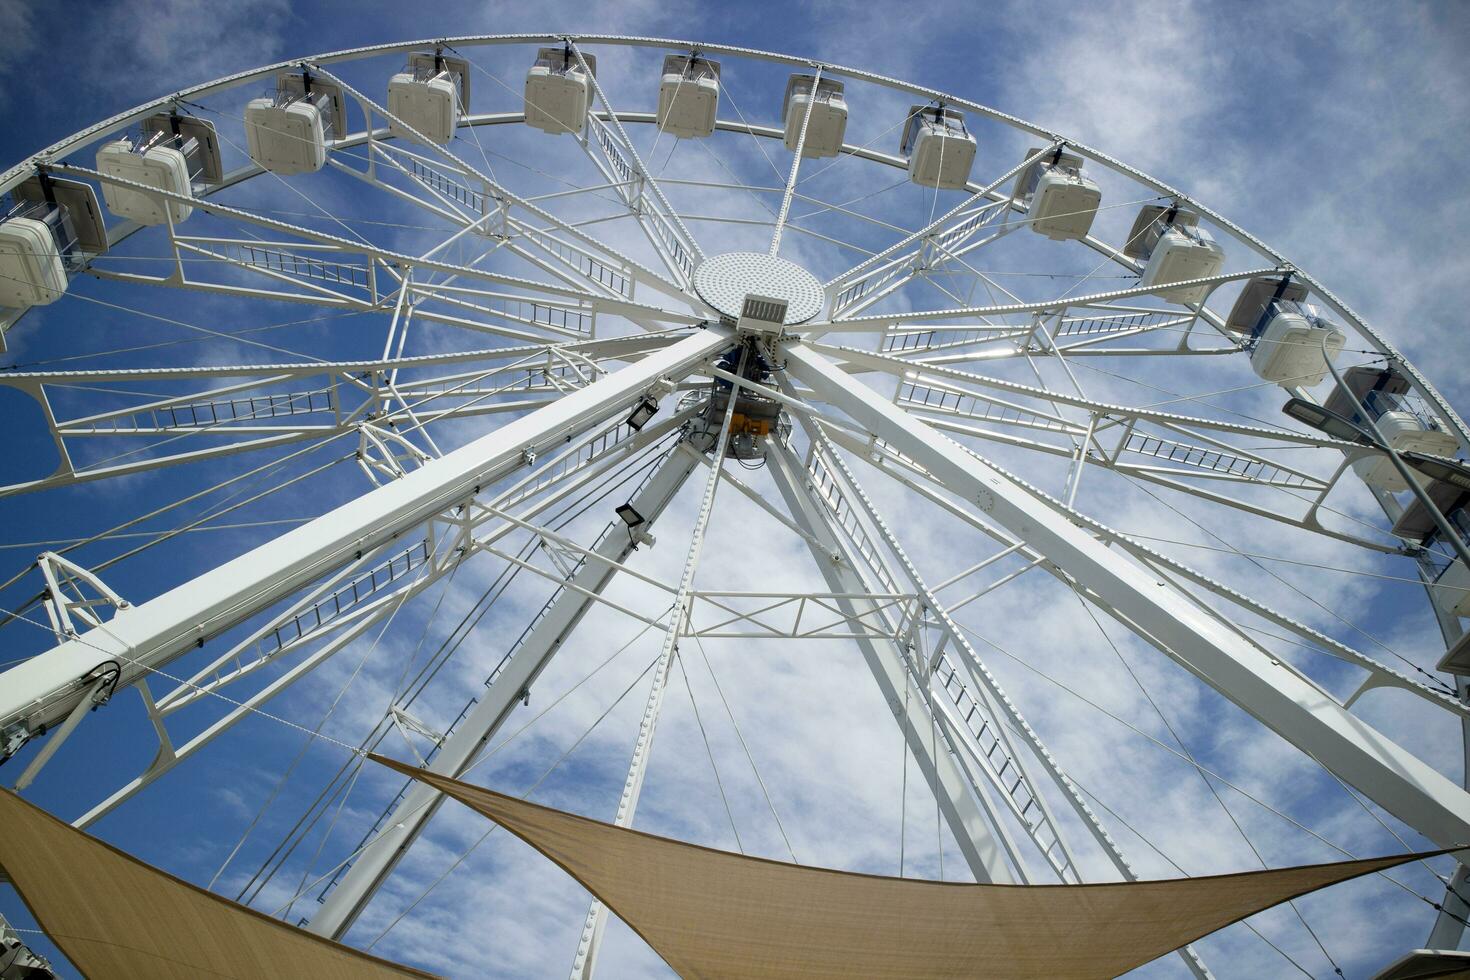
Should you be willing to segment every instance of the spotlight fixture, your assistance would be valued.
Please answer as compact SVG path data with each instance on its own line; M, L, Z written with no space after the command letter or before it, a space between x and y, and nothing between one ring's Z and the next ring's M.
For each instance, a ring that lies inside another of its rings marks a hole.
M1302 399L1293 398L1282 408L1285 414L1333 437L1372 446L1386 452L1387 448L1365 428L1344 416ZM1397 455L1407 465L1433 480L1449 484L1461 490L1470 490L1470 467L1458 460L1412 451L1400 451Z
M1404 451L1399 454L1406 464L1434 480L1449 484L1461 490L1470 490L1470 467L1461 461L1412 451Z
M659 410L658 402L649 395L645 394L635 405L630 415L626 421L627 425L635 431L640 431L646 424Z
M616 515L627 525L630 530L646 523L646 518L630 503L624 503L616 508Z
M1292 418L1335 438L1372 446L1379 446L1378 440L1362 426L1344 416L1301 398L1292 398L1283 407L1282 412Z

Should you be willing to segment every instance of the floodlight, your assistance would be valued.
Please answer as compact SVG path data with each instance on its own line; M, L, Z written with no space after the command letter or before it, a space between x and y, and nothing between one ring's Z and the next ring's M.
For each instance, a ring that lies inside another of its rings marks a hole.
M1282 411L1292 418L1335 438L1381 448L1381 443L1367 430L1351 420L1312 402L1299 398L1292 398L1283 407Z
M1459 489L1470 491L1470 467L1461 461L1412 451L1399 452L1400 458L1408 465L1434 480L1449 484Z
M635 431L640 431L646 424L659 410L658 402L646 393L634 407L630 415L626 421L627 425Z
M624 503L616 508L616 515L628 526L630 530L646 523L646 518L630 503Z

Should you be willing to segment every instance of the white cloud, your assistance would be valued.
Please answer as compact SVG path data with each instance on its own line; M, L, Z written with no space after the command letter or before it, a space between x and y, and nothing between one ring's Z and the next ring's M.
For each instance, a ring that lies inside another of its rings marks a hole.
M1002 20L1016 42L1000 55L1006 81L1002 106L1060 134L1099 147L1170 180L1179 179L1208 198L1193 182L1211 173L1213 135L1223 110L1239 108L1231 98L1235 88L1224 83L1229 63L1220 46L1206 42L1210 29L1208 10L1197 4L1158 2L1085 4L1056 9L1041 17L1030 6L1016 6L1002 13Z
M77 43L97 56L79 59L83 79L95 90L116 91L120 79L129 79L129 95L135 103L147 95L160 95L209 80L224 74L277 60L284 54L292 8L286 0L133 0L103 6L99 16L82 19Z
M32 53L37 37L30 0L0 0L0 36L6 39L5 44L0 47L0 76L7 74L23 62Z

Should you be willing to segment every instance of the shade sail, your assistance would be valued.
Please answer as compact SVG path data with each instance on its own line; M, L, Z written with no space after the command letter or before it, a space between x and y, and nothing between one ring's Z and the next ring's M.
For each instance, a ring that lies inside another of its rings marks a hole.
M563 868L635 930L680 975L687 978L953 977L1086 978L1115 976L1247 916L1313 890L1422 857L1415 854L1218 876L1147 882L1030 886L948 883L892 878L805 867L733 854L618 827L512 798L374 755L375 760L433 786L502 825Z
M373 957L299 929L210 893L152 867L64 823L7 790L0 790L0 870L10 879L43 929L76 967L88 977L128 980L195 980L207 977L311 977L317 980L424 977L428 974Z

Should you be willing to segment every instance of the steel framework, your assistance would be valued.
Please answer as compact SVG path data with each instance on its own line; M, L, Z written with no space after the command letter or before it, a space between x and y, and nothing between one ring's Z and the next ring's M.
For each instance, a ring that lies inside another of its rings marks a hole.
M5 583L4 623L42 625L48 646L26 638L0 680L0 751L26 758L18 789L75 765L61 745L103 725L80 723L125 687L137 688L159 746L151 763L77 818L85 827L136 796L254 714L320 735L267 706L347 648L373 646L416 595L448 592L462 568L498 568L475 625L512 580L542 584L536 615L451 723L437 727L410 710L466 635L459 630L400 688L353 750L307 811L308 828L353 791L363 751L394 733L432 770L463 777L478 765L580 625L604 613L662 634L615 821L633 824L667 690L693 643L795 641L854 644L972 877L980 881L1081 883L1108 873L1137 878L1100 791L1082 787L960 617L1037 580L1121 626L1340 781L1354 802L1445 848L1470 842L1470 792L1353 710L1363 691L1391 686L1470 729L1470 698L1412 662L1402 669L1344 639L1356 633L1389 650L1347 614L1296 589L1215 532L1260 526L1356 563L1352 571L1423 584L1445 647L1461 639L1456 594L1436 582L1449 558L1392 529L1408 506L1391 492L1355 483L1353 464L1380 450L1266 422L1216 398L1263 387L1222 381L1209 396L1178 396L1169 378L1209 377L1246 358L1253 343L1228 329L1217 298L1259 277L1289 277L1352 332L1354 358L1398 370L1430 423L1470 452L1466 425L1422 375L1331 291L1209 207L1097 150L973 101L845 67L735 47L653 38L512 35L422 40L314 55L188 88L87 128L0 175L0 194L41 173L193 206L200 233L113 223L108 254L87 255L72 296L271 357L247 363L201 358L118 368L101 353L75 366L0 372L0 385L34 408L55 469L0 478L0 495L18 516L31 498L77 502L88 488L179 476L178 495L109 529L50 546ZM583 49L637 60L647 49L737 59L754 77L785 67L890 96L955 107L1031 146L941 201L937 187L878 215L861 206L891 187L838 203L816 195L814 165L906 170L906 158L847 142L833 165L803 157L814 105L776 127L745 118L727 81L710 151L722 177L668 175L656 113L618 109L619 87L592 72ZM442 146L363 92L362 68L425 46L492 58L539 44L563 45L589 80L592 103L582 132L554 142L558 173L514 190L479 139L482 131L511 144L524 111L463 112L458 138ZM286 181L247 161L189 194L133 183L75 162L83 151L161 111L215 114L229 143L238 93L302 68L338 87L364 124L331 140L324 177ZM982 260L1007 254L1035 262L1017 175L1065 147L1133 194L1192 210L1246 257L1219 274L1189 280L1207 299L1179 305L1136 280L1144 265L1098 232L1077 238L1035 296L1018 296ZM825 310L815 319L766 332L713 308L695 289L695 272L713 254L706 228L824 272ZM309 929L345 938L438 811L439 795L417 783L388 801L356 847L327 871ZM732 590L698 585L717 502L734 493L803 545L825 590ZM326 344L312 354L193 323L180 297L370 323L375 357ZM284 500L315 506L277 535L269 518L244 524L247 546L154 590L130 577L134 556L214 526L226 514L273 518ZM1111 502L1135 489L1257 570L1230 581L1115 521ZM922 512L998 548L939 580L923 549ZM654 525L666 540L682 486L702 482L676 577L648 570ZM328 179L380 201L391 236L323 207L303 190ZM1430 936L1433 946L1456 946L1467 910L1458 866ZM608 916L594 901L581 930L570 973L592 976ZM27 346L22 311L0 311L0 336ZM278 183L316 210L304 214L267 206ZM1330 664L1285 657L1282 642L1327 654ZM795 148L783 173L766 150L784 138ZM757 401L781 421L747 430ZM739 218L728 202L754 200L765 215ZM1106 266L1128 282L1113 289L1092 281ZM1349 493L1379 506L1376 516L1340 502ZM1218 801L1210 770L1178 743ZM741 462L765 467L759 484L734 472ZM335 483L341 461L356 465L356 484ZM180 712L203 721L176 743ZM1210 972L1189 948L1182 961L1196 977ZM1359 691L1334 693L1349 667Z

